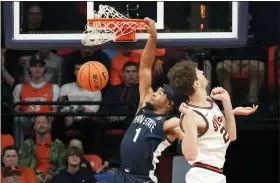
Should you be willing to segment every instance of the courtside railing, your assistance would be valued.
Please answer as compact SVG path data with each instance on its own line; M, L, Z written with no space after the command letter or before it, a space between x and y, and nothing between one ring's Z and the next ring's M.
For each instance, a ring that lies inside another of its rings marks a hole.
M12 112L11 115L16 116L36 116L40 115L51 116L55 117L56 116L82 116L80 115L87 116L131 116L135 115L133 112L137 106L127 102L115 101L110 101L106 102L102 101L99 102L95 101L58 101L38 102L39 101L33 102L25 102L21 101L23 102L15 102L12 108ZM14 110L15 108L16 107L21 105L53 105L60 106L81 105L99 105L102 107L105 105L113 105L117 106L124 105L128 106L131 108L131 112L122 112L118 111L102 112L102 110L99 112L93 113L95 112L59 112L61 111L53 112L47 112L43 113L37 112L26 112L22 111L18 112Z

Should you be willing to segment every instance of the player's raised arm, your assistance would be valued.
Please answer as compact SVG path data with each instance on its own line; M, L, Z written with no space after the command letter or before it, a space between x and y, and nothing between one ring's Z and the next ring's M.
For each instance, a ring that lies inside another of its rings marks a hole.
M227 91L221 87L217 87L213 89L212 90L210 95L213 99L222 101L223 106L224 110L225 118L225 127L229 136L229 138L231 141L235 141L237 137L236 123L233 109L232 108L232 104L230 98L230 97Z
M157 32L154 21L148 18L144 19L148 21L147 30L147 31L150 35L141 56L140 62L139 73L139 86L140 100L138 109L140 109L143 105L145 101L150 96L152 92L151 86L152 82L152 69L155 58L155 54L157 37Z

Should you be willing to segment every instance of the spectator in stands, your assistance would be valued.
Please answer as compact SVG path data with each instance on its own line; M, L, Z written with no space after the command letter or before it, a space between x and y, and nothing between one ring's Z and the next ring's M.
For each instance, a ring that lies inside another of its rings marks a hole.
M2 98L3 96L5 97L7 93L11 94L13 88L17 82L18 76L19 78L19 73L15 73L15 72L19 72L19 70L15 69L15 64L14 62L12 66L10 63L11 61L6 62L6 56L7 48L2 48L1 51L1 63L2 85ZM12 99L6 99L11 102L12 102ZM12 98L12 95L10 95L10 98ZM3 93L4 90L5 93Z
M73 138L75 139L73 139L69 142L68 149L73 148L71 147L76 147L78 148L84 153L82 141L81 143L81 140L77 139ZM90 163L84 158L84 155L81 160L81 167L88 168L91 172L92 170Z
M53 178L52 183L72 182L73 183L91 183L95 182L94 179L92 172L89 169L81 167L80 165L83 158L83 153L81 149L77 147L72 147L68 149L66 157L66 170L63 170L60 172Z
M38 116L34 118L34 129L36 133L35 138L30 138L24 141L24 143L20 153L20 165L32 168L36 172L38 182L42 182L46 183L50 181L54 175L58 173L60 170L64 169L64 164L63 159L65 158L66 150L64 144L60 140L56 139L52 139L50 132L50 128L51 124L50 119L46 116Z
M93 171L93 170L91 166L90 162L85 159L84 156L83 156L81 160L81 167L87 168L95 174L95 178L96 176L99 180L99 181L103 178L113 177L111 173L103 173L105 169L109 167L109 162L107 161L105 161L103 165L97 170L95 171L97 172ZM69 143L68 147L69 149L73 147L77 147L82 150L83 153L83 146L82 142L78 139L72 139ZM105 179L103 180L107 180L109 179Z
M163 62L162 66L162 70L161 74L158 74L153 81L153 87L155 87L155 88L168 83L167 74L168 70L177 63L186 58L187 53L187 49L185 48L167 48L164 56L159 57Z
M22 174L22 173L17 167L11 166L9 167L5 167L2 174L2 178L3 178L1 182L4 183L21 183L20 177Z
M42 25L42 20L43 22L44 14L41 5L37 4L33 3L35 4L30 5L27 11L27 22L24 23L22 30L24 32L32 31L37 30L44 30L44 25Z
M124 81L120 84L116 85L112 85L109 87L104 99L104 101L119 101L126 102L133 105L120 105L116 106L112 105L104 105L104 108L101 110L105 110L106 112L123 113L134 113L136 112L139 100L138 68L138 64L134 62L127 62L124 66L122 70L123 70ZM111 116L106 118L112 123L116 123L118 127L126 129L129 125L131 121L131 118L126 116Z
M77 81L65 84L61 87L60 94L59 96L68 98L68 101L96 101L98 102L102 100L102 96L101 91L90 92L80 87L80 86ZM64 107L63 111L74 111L78 112L78 110L81 110L85 112L94 112L94 113L98 112L98 111L100 107L99 105L88 105L80 106L76 105L72 105L69 107ZM73 117L67 117L65 118L66 126L71 126L74 121ZM77 63L79 64L76 64L73 71L75 76L76 76L82 64Z
M223 49L223 55L225 59L218 63L216 68L218 83L227 90L230 96L232 96L232 84L231 79L232 81L234 75L240 76L245 75L249 80L249 92L247 96L247 102L252 103L259 103L259 91L264 81L265 67L264 63L262 59L267 57L267 50L263 48L266 47L262 40L262 33L259 32L260 29L255 26L260 25L259 28L264 26L258 23L258 20L253 18L252 12L249 12L248 17L248 38L246 46L241 48ZM237 57L242 57L245 59L226 59L232 56Z
M59 89L58 85L45 81L44 77L45 71L46 73L45 67L45 63L44 59L39 56L33 56L30 60L29 65L29 69L30 77L31 81L28 83L20 84L16 86L13 92L13 96L14 102L27 101L57 101L59 94ZM30 118L22 117L15 117L15 123L14 134L16 143L19 148L24 140L24 129L29 128L32 122ZM40 105L23 105L15 107L15 111L30 112L45 112L56 111L56 106Z
M2 114L5 113L10 113L11 111L13 100L12 92L14 88L15 85L19 82L20 74L20 69L19 62L17 62L17 59L14 59L10 57L12 56L11 52L4 47L2 47L1 52L1 102L1 106L2 106L1 110ZM11 134L13 131L13 126L11 121L14 119L10 116L2 116L2 133L7 133Z
M37 183L37 179L34 171L30 168L22 166L19 165L19 156L17 147L13 145L11 145L3 148L2 153L2 171L1 182L5 182L2 180L4 179L3 176L5 177L5 168L12 167L16 167L21 173L19 180L20 178L20 183Z
M73 69L76 64L84 63L88 61L97 61L101 63L110 71L111 62L108 56L100 50L94 50L87 48L82 48L82 49L75 51L66 56L62 66L62 84L70 83L77 80L73 72Z
M139 64L142 52L142 50L130 50L128 51L120 51L112 60L112 64L110 74L110 84L113 85L118 85L124 82L123 68L125 64L126 63L131 61L136 63ZM162 61L158 59L155 62L154 66L155 70L156 71L160 73L162 71L161 66L162 68ZM156 56L161 56L165 54L164 50L158 49L156 53Z
M91 151L92 151L92 139L94 139L94 131L95 127L92 121L92 118L87 116L74 116L76 117L70 116L68 116L64 118L66 128L74 128L79 129L82 134L82 139L84 144L86 144L86 152ZM60 95L60 99L65 97L67 101L96 101L98 102L102 100L102 95L101 91L91 92L88 91L80 87L77 81L69 83L68 83L62 86L61 88ZM73 105L69 106L63 107L62 111L67 112L65 111L72 112L89 112L96 113L99 111L100 105ZM75 76L77 75L78 71L82 65L81 63L76 63L74 67L72 70ZM55 120L56 125L63 125L60 120L56 121ZM61 133L60 127L55 126L58 129L54 129L59 133Z
M258 103L259 101L258 92L263 83L264 79L264 63L258 60L223 60L223 61L217 64L216 72L218 77L217 77L219 84L227 90L230 96L232 96L232 88L231 81L233 74L236 74L247 73L250 81L249 82L249 89L248 102L253 103Z
M44 77L45 81L47 81L56 84L61 85L61 71L63 60L63 59L49 50L47 49L40 49L36 55L37 56L38 56L45 60L45 69L46 69ZM29 61L31 61L27 59L24 63L24 81L26 82L30 82L31 78L30 79L29 65Z

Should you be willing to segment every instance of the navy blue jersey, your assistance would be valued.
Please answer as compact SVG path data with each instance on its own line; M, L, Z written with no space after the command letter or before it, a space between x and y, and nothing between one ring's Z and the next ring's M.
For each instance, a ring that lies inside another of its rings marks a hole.
M156 168L156 164L160 161L158 159L162 152L170 145L170 141L168 140L163 128L164 122L172 116L168 115L156 114L151 110L146 107L142 107L139 111L130 125L125 134L121 143L120 149L121 159L121 169L123 171L141 178L142 179L148 181L157 182L157 178L155 177L154 172Z

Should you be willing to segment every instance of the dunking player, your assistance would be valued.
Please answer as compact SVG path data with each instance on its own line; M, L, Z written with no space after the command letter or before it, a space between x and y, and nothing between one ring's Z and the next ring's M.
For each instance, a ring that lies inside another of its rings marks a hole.
M188 102L181 104L179 109L182 113L181 118L181 127L184 132L184 137L182 143L182 151L185 157L193 166L186 175L186 183L225 183L226 179L222 170L225 160L226 151L230 141L236 140L236 126L234 114L239 115L247 115L256 111L258 106L255 106L246 108L238 107L233 110L230 97L227 91L220 87L214 88L211 92L210 97L208 97L206 92L207 80L203 74L203 72L197 69L197 64L190 61L186 62L180 62L168 71L168 78L171 86L180 90L189 98ZM221 101L224 109L225 117L214 101L215 100Z
M165 85L161 87L154 93L151 87L152 79L152 70L153 62L155 59L155 55L157 36L157 32L154 21L147 18L148 23L147 30L150 35L144 49L140 60L139 75L139 86L140 98L139 107L135 117L125 134L121 143L120 152L121 163L120 168L116 173L114 180L110 182L123 183L157 183L158 181L155 175L156 164L159 162L158 158L165 149L177 138L182 138L183 133L180 128L179 123L179 118L171 116L174 106L174 100L175 94L171 87Z

